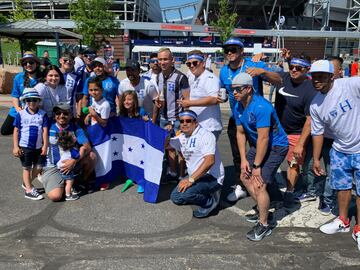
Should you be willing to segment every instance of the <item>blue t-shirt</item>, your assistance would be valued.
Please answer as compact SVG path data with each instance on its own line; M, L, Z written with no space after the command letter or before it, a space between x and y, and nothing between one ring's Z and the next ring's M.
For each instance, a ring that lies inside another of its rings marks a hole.
M103 92L102 94L105 99L109 102L111 110L111 112L116 113L116 104L115 100L118 95L118 91L119 81L118 79L112 76L108 76L107 78L102 81ZM85 82L83 89L83 94L88 96L89 95L88 90L88 82L90 78L88 78Z
M270 127L269 136L269 147L276 146L288 146L288 142L287 135L281 125L274 108L270 102L261 96L257 95L253 95L251 102L244 110L241 103L237 102L234 109L234 116L237 126L242 125L252 145L256 146L258 134L257 132L257 128L261 128Z
M60 147L57 144L58 138L59 132L60 134L60 129L56 123L52 123L49 129L49 147L47 157L47 162L46 166L48 167L52 167L56 165L58 161L62 160L61 159L60 155L61 151ZM65 130L71 133L76 137L76 141L77 145L82 145L89 142L85 134L84 130L77 125L72 123L65 128L61 130Z
M17 98L19 99L22 94L25 87L24 86L25 76L25 72L20 72L14 77L13 86L11 94L12 97ZM34 87L38 82L38 80L37 79L29 78L29 86L27 87ZM9 113L10 116L15 117L17 114L15 107L11 107ZM20 102L19 100L19 104L20 106Z
M33 149L40 149L43 145L43 128L48 126L48 118L45 111L39 109L36 113L32 114L27 108L16 114L15 119L13 125L19 129L19 146L28 148Z
M235 69L237 70L233 70L228 66L230 65L225 65L220 71L220 75L219 77L221 85L221 87L226 88L229 98L230 107L232 111L233 111L236 101L231 88L232 81L235 76L241 72L246 72L246 69L251 67L258 68L262 68L268 71L270 70L264 62L254 62L249 58L244 58L244 62L241 68ZM262 91L262 82L260 76L255 76L257 77L253 77L253 81L255 92L261 95L263 94Z

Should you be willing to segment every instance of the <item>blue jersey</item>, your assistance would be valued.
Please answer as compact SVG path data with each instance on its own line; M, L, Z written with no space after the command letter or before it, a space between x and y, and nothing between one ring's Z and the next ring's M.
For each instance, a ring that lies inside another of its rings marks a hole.
M40 149L43 145L43 128L48 126L48 118L45 111L39 109L36 113L32 114L27 108L18 113L15 117L15 120L13 125L19 129L19 146L28 148L33 149Z
M25 87L24 85L25 77L25 72L19 72L14 78L13 82L13 86L11 94L12 97L17 98L19 99L22 94ZM29 86L27 87L34 87L38 82L38 80L37 79L29 78ZM17 114L15 107L11 107L9 114L10 116L15 117ZM20 102L19 100L19 104L20 106Z
M275 110L271 103L261 96L257 95L253 95L251 102L244 110L241 103L237 102L234 109L234 116L237 126L241 125L244 129L252 145L256 146L258 136L257 129L260 128L270 127L269 136L269 147L276 146L288 146L288 142L287 135L281 125Z
M54 123L50 126L49 131L49 146L47 158L47 167L51 167L56 166L56 165L61 159L61 150L57 143L60 130L59 126L55 123ZM78 125L71 123L66 128L62 129L62 131L64 130L68 131L73 134L76 138L76 141L77 145L82 145L89 142L85 134L84 130L79 127Z
M230 107L232 111L233 111L236 101L231 88L233 78L238 74L241 72L246 72L246 69L251 67L258 68L262 68L266 70L270 70L264 62L254 62L249 58L244 58L244 62L242 66L236 70L232 70L229 66L230 65L225 65L220 71L220 76L219 76L221 87L226 88L229 98ZM262 83L260 77L262 76L255 76L257 77L253 77L253 83L256 94L257 93L262 95Z
M119 80L116 78L112 76L108 76L107 78L102 81L103 92L102 94L105 99L109 102L111 110L111 112L116 113L116 105L115 101L118 94ZM83 89L83 94L88 96L89 95L88 90L88 85L89 77L85 82Z
M82 93L82 87L80 90L80 75L74 72L69 72L71 73L63 73L64 77L65 85L66 88L68 93L72 93L70 95L70 105L75 116L76 114L76 95L80 93Z

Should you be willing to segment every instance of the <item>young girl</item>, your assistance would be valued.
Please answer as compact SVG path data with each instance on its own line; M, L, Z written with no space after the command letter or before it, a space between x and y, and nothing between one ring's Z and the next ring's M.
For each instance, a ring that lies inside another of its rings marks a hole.
M20 102L20 98L23 93L24 89L28 87L34 87L42 78L42 74L40 70L40 61L33 52L27 51L20 60L24 71L19 73L14 77L13 84L12 92L11 93L13 106L10 110L8 115L1 127L1 135L9 135L13 134L14 127L13 125L16 115L24 108Z
M124 117L135 118L141 118L145 121L149 121L149 116L145 115L145 111L141 111L139 108L138 103L138 98L136 92L132 90L129 90L124 92L121 96L120 105L120 116ZM144 192L144 188L142 185L138 185L137 191L138 193L142 193Z
M46 113L38 108L42 97L32 88L26 88L20 100L25 102L26 106L24 110L19 111L15 118L14 124L13 143L13 155L20 158L23 168L23 187L25 190L25 198L33 200L41 200L43 197L32 184L32 180L39 174L42 168L48 147L48 119Z

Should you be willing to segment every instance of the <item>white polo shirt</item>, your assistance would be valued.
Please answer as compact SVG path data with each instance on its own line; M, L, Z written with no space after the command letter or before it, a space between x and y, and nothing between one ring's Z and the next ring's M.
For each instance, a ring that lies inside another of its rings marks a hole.
M189 175L192 175L200 166L203 162L205 156L210 155L215 155L215 162L207 173L215 177L220 185L222 185L224 180L224 168L220 158L218 150L216 146L216 140L214 135L210 132L200 126L198 126L193 132L191 136L187 137L183 132L178 136L171 139L170 144L173 148L181 152L185 159Z
M99 116L100 118L104 119L108 119L110 116L111 108L109 102L104 98L100 99L102 100L97 101L91 97L92 101L91 106ZM97 122L92 116L91 118L91 125L93 125L97 123Z
M352 77L350 78L336 79L332 88L326 95L319 93L314 97L310 106L311 122L311 135L323 135L325 130L330 132L334 140L333 148L338 151L347 154L351 154L360 153L360 77Z
M119 87L119 95L121 95L126 91L131 90L136 92L138 97L139 106L144 108L145 112L149 115L152 115L154 105L153 100L158 96L158 92L156 87L151 81L146 78L140 76L140 80L139 84L134 87L131 83L129 79L127 78L121 81Z
M219 92L220 86L220 82L218 78L212 73L206 70L197 78L193 75L189 75L190 93L190 100L196 100L204 98L210 96L217 97ZM209 131L217 131L222 130L222 126L220 106L219 104L214 104L216 105L212 105L201 107L198 106L190 107L190 109L197 113L198 117L197 120L200 125Z

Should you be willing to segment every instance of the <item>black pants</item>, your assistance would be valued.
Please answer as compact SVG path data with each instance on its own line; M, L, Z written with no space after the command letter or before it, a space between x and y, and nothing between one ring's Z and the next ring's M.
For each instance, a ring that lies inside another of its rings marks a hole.
M15 118L9 115L8 115L3 124L1 127L1 135L9 135L13 134L14 127L13 125Z
M241 160L240 159L240 155L238 147L236 135L237 131L237 127L235 121L236 120L232 117L230 117L229 120L228 124L228 128L227 132L230 143L233 159L234 169L235 167L235 172L237 179L237 181L240 181L240 164ZM243 185L242 182L241 185Z

